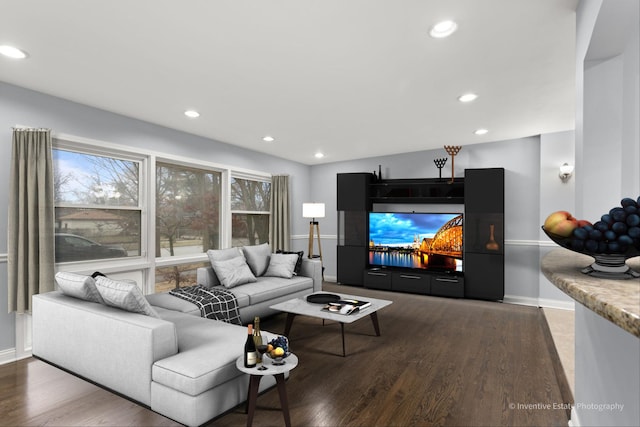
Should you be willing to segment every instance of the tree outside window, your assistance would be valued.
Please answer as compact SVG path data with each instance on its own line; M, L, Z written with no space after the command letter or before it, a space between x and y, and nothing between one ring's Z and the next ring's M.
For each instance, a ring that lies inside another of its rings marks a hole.
M54 163L55 235L56 262L66 262L134 256L141 255L141 207L139 202L140 186L140 162L132 160L59 149L54 149L52 153Z
M156 257L170 257L202 253L210 249L216 249L220 247L220 207L221 173L166 163L156 163Z

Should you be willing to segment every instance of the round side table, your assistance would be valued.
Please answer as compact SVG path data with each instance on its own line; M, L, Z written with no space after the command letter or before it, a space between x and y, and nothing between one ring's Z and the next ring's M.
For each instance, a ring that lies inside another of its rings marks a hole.
M251 427L255 410L260 380L263 376L272 375L275 377L279 394L281 406L286 426L291 427L285 384L285 374L296 367L298 363L298 359L296 355L292 353L285 359L285 363L281 365L274 365L271 359L263 355L263 362L267 370L258 370L257 366L252 368L246 368L244 365L244 357L240 356L236 361L236 366L238 370L250 375L250 380L247 399L247 426Z

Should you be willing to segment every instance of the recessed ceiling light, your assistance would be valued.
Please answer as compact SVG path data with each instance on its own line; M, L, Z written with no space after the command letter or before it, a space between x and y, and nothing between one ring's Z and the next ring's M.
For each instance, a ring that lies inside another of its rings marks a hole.
M0 45L0 54L1 54L8 57L16 59L25 59L28 55L27 53L15 47L7 45Z
M191 118L196 118L200 116L200 115L197 111L193 110L188 110L184 112L184 115Z
M324 154L320 152L316 152L318 153L315 153L314 157L318 159L320 159L324 157Z
M458 100L461 102L465 103L473 101L478 97L476 94L472 93L467 93L458 97Z
M449 20L445 20L436 24L431 28L429 33L431 37L438 38L444 38L449 36L455 32L457 28L457 24L453 21Z
M272 142L276 139L274 137L270 136L265 136L261 139L265 142Z
M487 131L489 130L482 128L481 129L477 129L474 133L474 134L479 135L483 135L489 132Z

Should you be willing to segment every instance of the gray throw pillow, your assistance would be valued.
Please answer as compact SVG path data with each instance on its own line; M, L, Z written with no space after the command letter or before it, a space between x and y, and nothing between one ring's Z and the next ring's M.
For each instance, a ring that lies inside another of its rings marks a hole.
M101 276L96 279L96 286L106 305L125 310L131 312L144 314L153 317L159 317L155 310L151 306L135 283L130 281L118 281L105 277Z
M301 270L302 266L304 251L289 251L277 250L276 253L281 254L296 254L298 257L294 271L294 275L299 275Z
M215 260L216 261L221 261L226 260L240 256L244 256L243 255L240 249L234 246L233 248L210 250L206 252L212 267ZM214 269L213 275L213 279L212 287L220 283L220 281L216 274Z
M256 282L257 280L251 271L245 260L241 255L237 257L220 261L213 261L213 268L222 285L226 288L232 288L232 287L247 283Z
M272 254L270 260L268 268L264 275L264 276L275 277L288 278L292 278L294 274L295 267L298 260L298 254Z
M104 304L104 302L96 286L95 280L90 276L83 275L67 272L59 272L55 274L55 279L61 291L66 295L83 300Z
M270 247L268 243L258 245L246 246L242 247L242 251L251 270L256 277L262 276L268 268L271 251Z

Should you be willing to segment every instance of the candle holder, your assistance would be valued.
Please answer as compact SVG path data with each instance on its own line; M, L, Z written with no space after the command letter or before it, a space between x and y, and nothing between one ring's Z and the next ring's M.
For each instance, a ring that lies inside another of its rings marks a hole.
M451 157L452 159L452 169L451 167L452 174L451 181L448 183L453 184L454 182L454 165L455 157L459 152L461 150L462 146L444 146L444 148Z
M442 180L442 169L446 163L448 159L446 158L438 158L440 159L435 159L433 160L435 164L439 170L439 179Z

